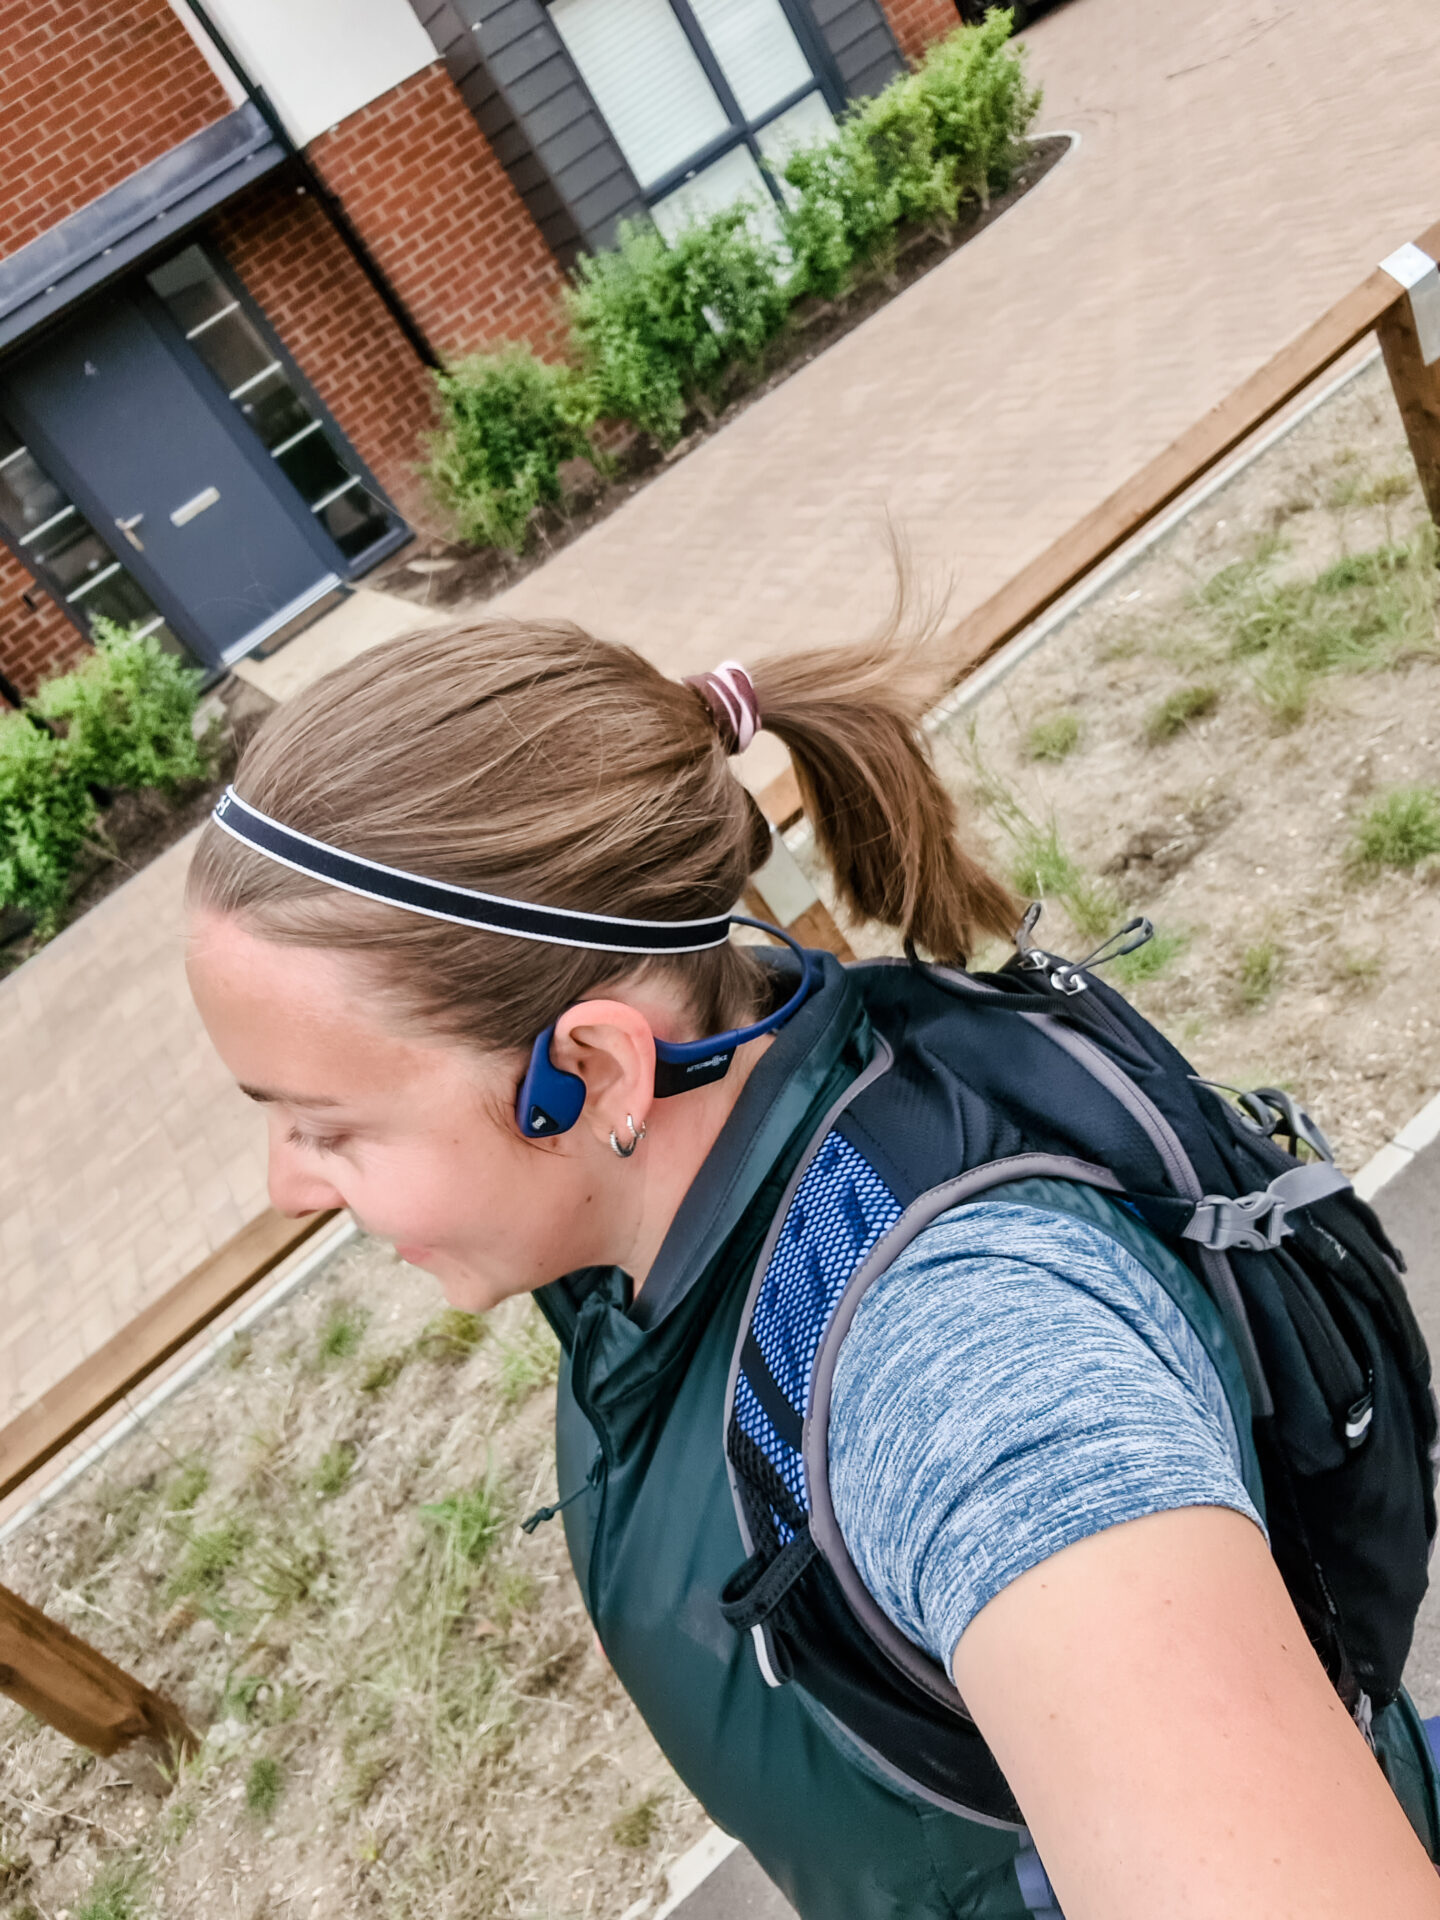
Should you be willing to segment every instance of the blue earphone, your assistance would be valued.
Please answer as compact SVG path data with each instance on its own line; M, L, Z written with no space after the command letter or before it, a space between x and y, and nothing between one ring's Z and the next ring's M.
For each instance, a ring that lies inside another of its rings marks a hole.
M664 1098L723 1078L739 1045L777 1029L795 1015L821 980L822 961L783 930L742 915L731 915L732 924L755 927L787 945L801 961L801 978L795 993L774 1013L751 1025L693 1041L679 1043L656 1040L655 1094ZM556 1067L550 1057L554 1023L537 1036L516 1101L516 1123L523 1136L536 1139L557 1135L572 1129L581 1115L586 1096L585 1083L579 1076Z

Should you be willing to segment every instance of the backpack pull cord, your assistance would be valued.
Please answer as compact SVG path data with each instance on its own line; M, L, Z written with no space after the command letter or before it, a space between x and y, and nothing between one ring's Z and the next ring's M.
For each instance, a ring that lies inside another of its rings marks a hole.
M1246 1091L1193 1074L1189 1078L1193 1083L1233 1097L1245 1124L1266 1137L1274 1137L1278 1132L1290 1140L1292 1152L1296 1158L1302 1142L1321 1159L1333 1165L1334 1152L1319 1125L1284 1089L1265 1087Z
M1052 986L1061 993L1074 995L1085 990L1084 970L1102 966L1143 946L1154 936L1154 926L1148 918L1140 916L1130 921L1081 960L1070 962L1059 961L1033 943L1031 937L1043 909L1043 901L1034 901L1029 906L1014 936L1022 970L1046 973Z
M1140 915L1118 930L1081 960L1061 963L1051 970L1050 982L1059 991L1072 995L1083 990L1086 984L1082 976L1085 970L1093 970L1134 951L1150 941L1154 935L1153 923L1146 917Z
M552 1520L583 1495L593 1490L598 1485L603 1469L603 1455L597 1455L585 1481L570 1494L552 1505L539 1508L520 1523L522 1531L531 1536L540 1526Z

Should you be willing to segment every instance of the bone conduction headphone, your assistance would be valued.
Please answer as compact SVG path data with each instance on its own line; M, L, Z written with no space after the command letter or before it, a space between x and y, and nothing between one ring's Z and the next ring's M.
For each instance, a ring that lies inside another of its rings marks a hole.
M725 943L733 924L760 929L792 950L800 962L801 976L795 992L777 1010L758 1022L691 1042L656 1041L655 1095L664 1098L724 1078L738 1046L778 1029L794 1016L821 981L821 961L782 929L734 912L690 921L648 921L544 907L428 879L351 854L281 824L243 800L228 786L211 816L222 830L268 859L337 888L428 917L544 943L619 953L662 954L704 951ZM582 1077L554 1066L550 1053L554 1023L537 1036L516 1100L516 1124L526 1138L543 1138L569 1131L579 1119L587 1093Z

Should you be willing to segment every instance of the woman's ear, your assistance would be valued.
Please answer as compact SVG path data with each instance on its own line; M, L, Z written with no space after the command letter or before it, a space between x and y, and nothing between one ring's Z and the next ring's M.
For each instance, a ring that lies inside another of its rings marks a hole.
M655 1048L654 1033L645 1015L629 1004L616 1000L587 1000L568 1009L557 1022L550 1052L555 1067L577 1075L585 1082L586 1098L582 1119L599 1141L606 1141L613 1130L623 1141L627 1136L627 1120L637 1129L644 1126L654 1100Z

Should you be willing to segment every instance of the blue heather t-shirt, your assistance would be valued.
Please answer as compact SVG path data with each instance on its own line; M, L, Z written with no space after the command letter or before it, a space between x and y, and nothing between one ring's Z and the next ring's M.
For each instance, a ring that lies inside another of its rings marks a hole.
M830 1490L836 1516L857 1572L893 1623L950 1671L957 1642L976 1613L1021 1573L1083 1537L1146 1514L1202 1504L1232 1508L1260 1522L1244 1484L1239 1444L1219 1375L1195 1331L1156 1274L1103 1228L1084 1219L1004 1201L972 1204L938 1217L870 1288L840 1349L829 1417ZM1157 1272L1174 1257L1153 1241Z

